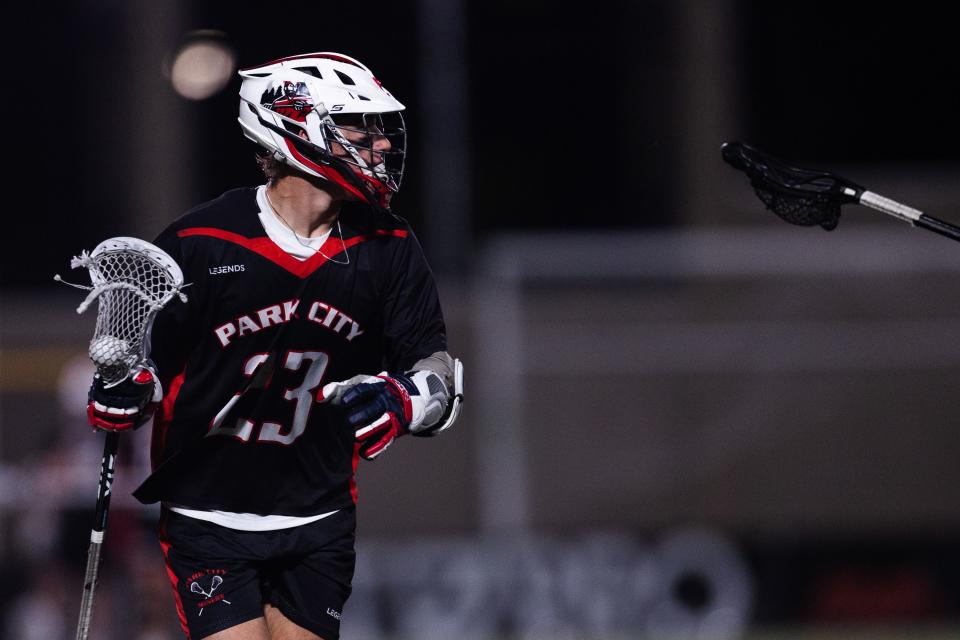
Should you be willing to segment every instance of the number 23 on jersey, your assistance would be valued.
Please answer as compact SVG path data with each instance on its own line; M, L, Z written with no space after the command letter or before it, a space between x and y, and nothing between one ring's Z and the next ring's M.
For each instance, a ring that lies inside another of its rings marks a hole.
M316 396L315 391L321 382L329 360L327 353L316 351L288 351L284 357L283 368L290 371L297 371L307 365L306 373L302 382L298 387L285 389L283 396L285 400L294 402L293 418L288 430L285 425L267 420L261 424L255 441L289 445L304 433L309 415ZM224 420L241 397L242 393L236 393L215 417L207 436L224 435L236 438L243 442L249 442L253 437L257 423L247 418L239 418L231 425L225 425ZM246 377L252 377L259 366L265 363L269 354L259 353L247 359L243 367L243 372Z

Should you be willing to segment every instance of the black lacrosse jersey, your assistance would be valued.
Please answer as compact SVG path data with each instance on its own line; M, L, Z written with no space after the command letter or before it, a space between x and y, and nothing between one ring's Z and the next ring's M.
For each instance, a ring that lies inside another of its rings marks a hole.
M346 204L340 214L340 234L336 225L320 251L303 262L286 253L267 236L260 221L255 187L233 190L190 211L164 231L155 242L175 259L184 272L186 303L175 299L159 314L153 326L150 352L164 386L165 398L154 419L151 453L154 471L133 494L144 504L161 500L183 507L269 515L309 516L349 506L356 501L354 475L358 459L353 434L339 408L316 401L322 385L364 373L406 371L418 360L446 348L445 328L435 282L415 236L404 220L360 205ZM240 395L256 372L259 382Z

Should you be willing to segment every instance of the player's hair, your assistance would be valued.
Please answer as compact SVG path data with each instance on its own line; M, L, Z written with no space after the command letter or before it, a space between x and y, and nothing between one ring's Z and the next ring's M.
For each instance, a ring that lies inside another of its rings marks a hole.
M265 152L256 154L256 161L262 171L267 179L268 183L273 183L277 180L294 172L287 164L276 159L272 152Z

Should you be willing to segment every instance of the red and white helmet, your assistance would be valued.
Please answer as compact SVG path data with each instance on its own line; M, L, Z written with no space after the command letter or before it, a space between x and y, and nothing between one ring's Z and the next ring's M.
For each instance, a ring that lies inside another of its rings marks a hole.
M403 173L406 138L401 112L406 107L393 97L363 64L345 55L327 51L288 57L241 70L239 122L246 137L272 152L275 158L307 174L331 181L368 203L387 208L391 197L399 188Z

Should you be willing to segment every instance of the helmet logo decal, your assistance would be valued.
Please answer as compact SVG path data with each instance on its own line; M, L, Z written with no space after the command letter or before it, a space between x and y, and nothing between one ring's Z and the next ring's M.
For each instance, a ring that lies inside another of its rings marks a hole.
M276 82L261 95L261 104L265 107L282 115L298 122L304 122L308 114L314 110L315 105L306 83L286 80L280 82Z

